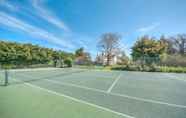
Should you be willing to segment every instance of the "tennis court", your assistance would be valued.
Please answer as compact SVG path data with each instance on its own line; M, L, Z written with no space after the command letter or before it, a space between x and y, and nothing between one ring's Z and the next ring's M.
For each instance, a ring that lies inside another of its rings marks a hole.
M37 117L42 118L59 118L63 117L68 118L136 118L186 118L186 74L162 73L139 72L117 71L88 70L88 69L41 69L19 70L12 70L8 71L9 79L9 85L5 87L0 85L0 118L18 118L22 117L29 118ZM1 71L0 74L0 78L3 78L5 72Z

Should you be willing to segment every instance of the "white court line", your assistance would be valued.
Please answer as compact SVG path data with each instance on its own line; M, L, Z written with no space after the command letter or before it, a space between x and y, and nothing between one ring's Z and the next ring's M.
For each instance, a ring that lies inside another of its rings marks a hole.
M186 82L186 78L185 80L183 79L178 79L178 77L174 75L168 74L166 72L165 76L170 78L167 79L178 80Z
M81 86L74 84L62 83L58 81L46 79L43 79L57 84L59 84L69 86L80 88L89 90L93 91L100 92L108 94L115 96L123 97L126 98L135 100L140 101L152 103L164 105L171 106L171 107L184 108L185 110L186 106L182 105L173 104L165 102L157 101L155 100L142 98L131 96L125 94L111 93L113 92L109 93L107 92L102 90L91 88L83 86Z
M107 92L102 90L86 87L87 86L82 86L74 84L61 82L53 80L47 79L44 80L51 82L52 83L53 83L61 85L73 87L80 88L93 91L105 93Z
M58 70L62 68L37 68L33 69L11 69L7 71L18 72L32 71L40 71L53 70Z
M131 96L123 94L114 93L110 92L112 93L109 93L106 91L101 90L87 87L83 86L81 86L73 84L66 83L53 80L45 79L46 80L56 84L69 86L74 87L80 88L93 91L95 92L99 92L115 96L122 97L135 100L140 101L151 103L155 104L159 104L169 106L178 108L182 108L186 109L186 106L182 105L173 104L165 102L157 101L155 100L142 98L136 97Z
M20 69L11 69L8 71L17 72L18 71L19 72L32 71L39 71L52 70L60 70L61 69L62 70L66 68L57 68L49 67L47 68L34 68ZM75 68L70 68L68 69L75 70L81 70L94 71L108 72L114 72L112 71L108 70L110 71L106 70L93 69L89 69ZM3 72L5 70L0 70L0 72Z
M121 74L118 75L118 76L109 88L108 87L107 93L110 93L111 91L114 87L120 78L121 76Z
M35 88L42 90L55 95L59 96L64 97L73 101L85 104L96 108L101 109L105 111L106 111L122 116L128 118L135 118L135 117L122 113L116 111L110 110L112 109L107 108L94 104L87 102L79 99L73 98L75 97L68 96L64 94L53 91L45 88L43 88L39 86L28 83L24 83L25 85Z

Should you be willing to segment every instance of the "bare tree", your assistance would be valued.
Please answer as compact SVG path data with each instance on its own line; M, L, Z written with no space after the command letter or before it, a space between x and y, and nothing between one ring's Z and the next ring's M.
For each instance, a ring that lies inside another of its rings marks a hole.
M177 48L178 52L182 55L186 54L186 34L180 34L179 36L178 34L176 38L174 38L175 44L175 48Z
M174 45L173 40L170 40L172 39L165 37L163 34L160 38L160 41L166 44L167 46L167 52L168 54L172 54L176 53L176 51L173 47L173 43Z
M112 59L115 55L116 53L119 48L119 42L121 38L121 36L115 33L106 33L102 35L99 42L98 41L98 46L101 50L104 55L105 55L106 59L106 65L110 65L110 63Z
M179 35L172 37L166 38L163 36L162 35L161 40L167 43L168 45L168 54L179 54L183 55L186 54L186 34L179 34Z
M120 53L119 57L119 61L117 63L120 65L127 65L129 62L129 58L126 54L124 50L121 50Z

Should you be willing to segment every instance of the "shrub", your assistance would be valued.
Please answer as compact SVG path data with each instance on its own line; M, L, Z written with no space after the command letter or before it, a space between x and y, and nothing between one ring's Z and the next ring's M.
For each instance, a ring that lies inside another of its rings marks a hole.
M186 56L181 56L183 55L174 54L176 55L169 55L165 58L167 59L162 60L161 65L172 66L186 67Z
M136 65L126 65L124 66L117 66L110 68L113 70L121 70L134 71L141 71L141 67Z
M72 59L68 58L64 60L64 64L68 65L66 66L68 67L72 67Z
M148 66L146 65L142 66L138 65L125 65L127 66L123 66L113 67L110 69L115 70L119 70L134 71L138 71L153 72L167 72L182 73L186 73L186 67L169 67L165 66L167 67L152 65Z
M161 72L169 72L182 73L186 73L186 67L158 67Z

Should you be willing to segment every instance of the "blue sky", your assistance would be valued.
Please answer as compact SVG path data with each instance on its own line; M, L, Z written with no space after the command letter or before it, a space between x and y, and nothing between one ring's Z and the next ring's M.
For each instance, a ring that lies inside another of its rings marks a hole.
M40 44L39 45L56 49L59 49L72 52L78 48L83 47L90 52L93 57L97 54L97 50L96 46L99 39L100 35L106 32L110 32L119 33L122 37L121 43L123 48L128 55L130 52L130 48L134 43L137 39L137 37L147 34L153 36L158 37L163 34L167 36L171 36L180 33L186 33L186 0L0 0L0 40L19 41L17 42L27 43Z

